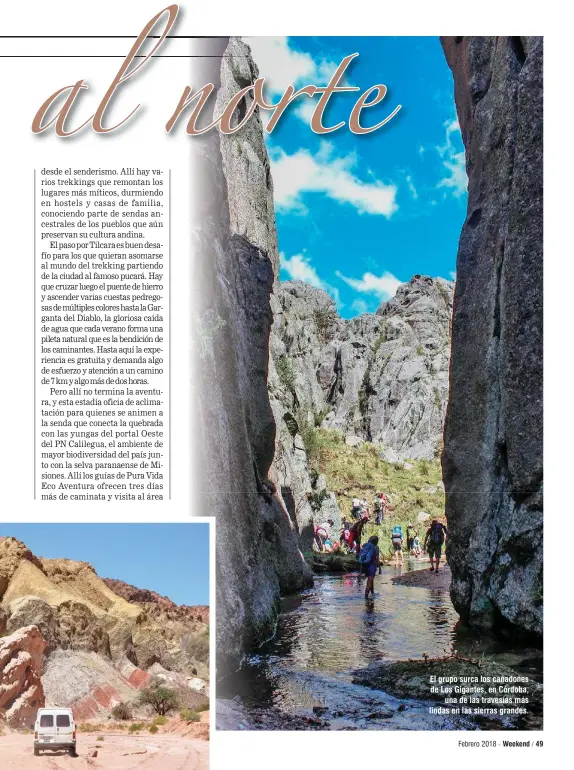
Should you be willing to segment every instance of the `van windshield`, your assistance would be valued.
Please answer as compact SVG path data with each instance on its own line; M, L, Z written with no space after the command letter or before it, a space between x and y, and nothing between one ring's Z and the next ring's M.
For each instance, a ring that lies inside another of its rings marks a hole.
M68 715L57 715L56 719L56 723L57 727L69 727L70 725L70 719Z
M43 714L45 715L41 715L40 720L40 727L53 727L54 724L53 715Z

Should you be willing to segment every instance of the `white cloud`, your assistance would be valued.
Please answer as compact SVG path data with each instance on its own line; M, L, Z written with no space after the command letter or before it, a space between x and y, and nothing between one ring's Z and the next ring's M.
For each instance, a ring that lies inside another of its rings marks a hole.
M398 288L402 282L389 272L384 272L381 276L377 276L370 272L364 273L361 279L350 278L344 275L340 271L336 271L336 275L357 292L362 293L375 294L380 300L386 300L394 296Z
M339 64L325 59L316 61L310 54L290 48L288 36L278 37L244 37L243 40L250 46L254 60L271 93L276 94L282 93L288 85L304 85L313 84L319 86L327 84ZM301 95L300 100L309 98Z
M292 280L299 280L307 283L317 288L322 288L322 282L317 273L315 268L311 265L309 259L303 255L297 254L289 258L281 252L281 268L284 269Z
M293 280L298 280L306 283L316 288L321 289L328 293L335 301L337 307L341 307L339 290L321 279L316 270L312 265L309 258L302 254L296 254L291 257L286 257L284 253L280 253L280 263L281 267L288 275Z
M290 156L280 148L271 148L271 165L274 187L275 204L279 210L307 211L302 199L304 193L321 193L341 204L345 203L351 205L361 213L383 215L389 218L398 208L396 201L397 187L391 184L387 185L376 179L365 183L353 174L352 170L358 160L355 155L336 156L330 143L324 142L319 152L314 155L302 148Z
M458 152L452 136L460 133L460 128L457 118L448 121L444 124L446 135L445 144L436 148L437 151L441 157L446 174L440 180L437 185L438 188L446 188L448 192L450 190L456 198L466 194L468 181L466 173L465 154L464 150Z
M309 97L301 96L301 100L297 105L296 103L295 114L304 122L309 124L314 113L317 103L315 100Z
M456 271L451 271L449 274L451 280L456 282Z
M416 200L419 198L418 192L410 175L407 175L405 179L406 181L407 186L410 192L413 199Z
M367 304L364 300L356 299L351 303L351 309L355 311L360 315L364 313L368 312Z

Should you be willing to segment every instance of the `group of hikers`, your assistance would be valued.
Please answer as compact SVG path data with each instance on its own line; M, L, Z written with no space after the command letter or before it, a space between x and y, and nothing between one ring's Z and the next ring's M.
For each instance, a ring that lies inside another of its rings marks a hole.
M350 553L355 552L359 562L361 574L367 576L367 583L365 591L365 600L374 592L374 579L377 569L381 570L381 561L378 536L373 534L361 548L362 534L364 527L370 518L368 505L365 499L354 498L351 510L352 523L343 517L340 537L336 540L331 533L335 523L331 517L324 523L314 528L315 550L330 553L343 552ZM419 558L425 551L428 555L431 571L438 572L443 548L448 532L445 525L433 518L425 534L422 547L415 527L409 523L406 528L406 549L409 555ZM391 542L395 567L403 564L403 530L401 525L397 525L392 528ZM388 512L394 510L389 504L387 496L379 492L375 498L374 509L375 515L374 524L380 525Z

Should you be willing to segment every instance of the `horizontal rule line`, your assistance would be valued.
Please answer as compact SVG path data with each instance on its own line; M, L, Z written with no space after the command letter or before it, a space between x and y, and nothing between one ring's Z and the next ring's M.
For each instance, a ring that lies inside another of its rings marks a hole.
M96 54L92 55L50 55L46 54L34 55L21 54L19 55L0 55L0 58L119 58L126 59L126 54L114 55L101 55ZM222 55L156 55L147 58L230 58L232 57L225 57ZM146 58L144 55L138 55L132 58Z
M118 35L114 36L96 35L44 35L20 35L4 36L0 35L0 39L137 39L138 36L124 36ZM185 36L167 35L166 39L183 39L196 40L211 39L216 40L223 39L227 39L228 36ZM147 38L158 39L160 35L148 35Z

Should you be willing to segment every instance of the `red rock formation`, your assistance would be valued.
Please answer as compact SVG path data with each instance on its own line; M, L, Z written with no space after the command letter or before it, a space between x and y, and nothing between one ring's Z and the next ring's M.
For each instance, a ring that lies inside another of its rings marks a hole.
M115 593L119 596L132 603L136 603L141 605L153 615L153 605L167 611L173 611L169 614L180 619L184 618L194 619L202 623L209 623L209 607L202 605L197 606L177 605L167 597L160 595L153 591L145 589L141 589L116 579L102 578L103 582Z
M38 708L44 706L45 700L41 681L46 643L39 629L35 626L29 626L18 629L14 634L0 639L0 709L5 710L6 722L11 726L28 726L34 722Z

